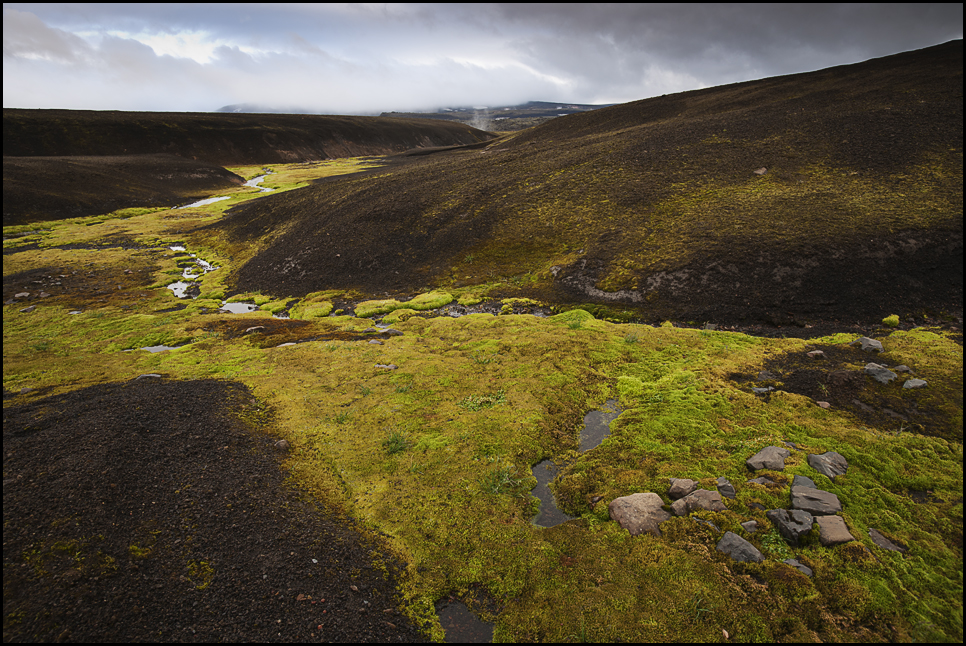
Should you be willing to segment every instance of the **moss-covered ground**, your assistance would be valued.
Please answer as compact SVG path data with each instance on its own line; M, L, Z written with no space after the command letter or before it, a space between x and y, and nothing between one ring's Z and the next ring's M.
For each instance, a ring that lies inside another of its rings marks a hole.
M962 339L939 329L882 330L883 362L910 364L929 384L915 404L943 417L942 432L857 416L844 407L820 408L812 396L781 390L759 398L743 378L771 365L786 365L815 346L845 349L854 336L838 335L813 340L767 339L729 332L612 323L578 309L545 318L518 314L432 317L442 293L429 290L416 302L368 303L361 313L391 312L399 336L369 331L374 321L336 313L359 294L334 290L303 295L234 293L225 279L256 250L214 245L207 225L219 221L225 208L258 197L254 189L236 189L228 200L205 207L60 221L4 232L3 405L152 373L179 380L222 378L244 382L274 413L275 432L293 446L287 463L294 484L386 536L384 545L408 563L400 590L406 612L435 639L443 637L433 604L448 594L477 601L500 641L713 641L896 640L962 641ZM685 516L665 523L662 536L631 536L608 517L607 504L615 497L648 490L666 497L669 477L693 478L712 490L717 476L727 476L739 493L724 512L698 515L747 538L768 557L762 564L739 564L714 550L720 533ZM747 485L746 459L761 448L786 441L796 445L779 482L801 473L840 497L855 543L823 548L814 535L794 549L777 538L761 510L789 505L789 488ZM561 507L578 519L552 528L535 527L532 466L547 457L564 466L554 486ZM577 451L581 417L614 397L623 409L604 444L583 454ZM181 275L179 244L219 268L200 279L200 298L179 300L165 286ZM849 460L849 472L833 483L808 467L805 454L836 450ZM291 187L325 168L275 165L266 186ZM898 381L881 388L870 384L870 402L906 401ZM220 301L233 296L262 308L247 314L219 314ZM870 527L909 547L908 553L883 551L868 538ZM446 297L474 303L480 285L447 291ZM811 579L779 562L792 555L815 571ZM750 536L739 524L752 518L766 529ZM278 303L293 316L287 320L270 317ZM246 178L262 172L260 167L232 169ZM161 344L177 348L155 353L137 349ZM198 564L197 585L205 585L204 564Z

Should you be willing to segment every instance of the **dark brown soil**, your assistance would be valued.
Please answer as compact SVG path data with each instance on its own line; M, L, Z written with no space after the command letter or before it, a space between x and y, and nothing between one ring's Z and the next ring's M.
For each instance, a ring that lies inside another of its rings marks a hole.
M273 445L270 416L242 385L219 381L182 382L146 376L130 382L96 386L42 399L35 393L3 395L24 401L3 410L3 531L4 641L416 641L422 635L399 614L393 585L399 566L377 539L327 512L289 486L279 463L284 453Z

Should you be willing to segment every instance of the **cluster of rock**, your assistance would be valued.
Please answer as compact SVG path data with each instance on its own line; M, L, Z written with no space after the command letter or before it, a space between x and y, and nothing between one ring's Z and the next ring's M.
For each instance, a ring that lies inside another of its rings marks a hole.
M664 501L658 493L645 492L617 498L609 504L610 517L634 535L646 532L661 536L660 525L674 516L685 516L697 511L721 512L728 510L721 497L736 498L735 487L724 477L718 477L716 484L717 491L698 489L698 483L691 479L671 478L667 496L673 500L668 511L664 509ZM819 489L813 480L796 474L791 485L790 508L766 510L766 516L790 546L800 546L804 537L813 531L813 525L817 524L820 544L828 547L856 540L839 514L843 506L835 494ZM717 544L717 549L738 562L760 562L765 558L754 545L734 532L727 531ZM768 446L745 461L752 472L763 470L784 471L784 460L792 454L787 448ZM808 454L809 466L833 481L847 472L848 463L840 453L831 451L821 454ZM870 530L870 536L876 545L889 550L906 551L905 547L891 542L875 530ZM765 476L747 480L747 485L784 486ZM740 524L749 535L758 531L758 522L751 519ZM784 562L811 577L811 570L794 559L789 559ZM721 532L714 524L694 517L693 519Z

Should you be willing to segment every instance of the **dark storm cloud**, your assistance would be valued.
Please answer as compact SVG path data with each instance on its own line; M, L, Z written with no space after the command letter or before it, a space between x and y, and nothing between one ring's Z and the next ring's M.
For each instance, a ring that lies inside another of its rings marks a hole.
M53 107L173 110L209 110L225 104L247 102L348 112L373 112L472 104L506 104L538 99L578 102L616 102L713 85L823 68L922 47L962 37L962 5L720 5L561 4L405 5L8 4L4 6L4 105L12 107Z

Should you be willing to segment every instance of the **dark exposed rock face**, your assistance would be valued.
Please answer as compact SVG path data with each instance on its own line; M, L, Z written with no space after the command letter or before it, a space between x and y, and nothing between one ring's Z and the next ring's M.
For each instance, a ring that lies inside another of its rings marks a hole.
M832 515L842 511L842 506L837 496L831 493L816 489L804 487L792 487L791 492L791 502L794 509L805 511L815 516L828 515Z

